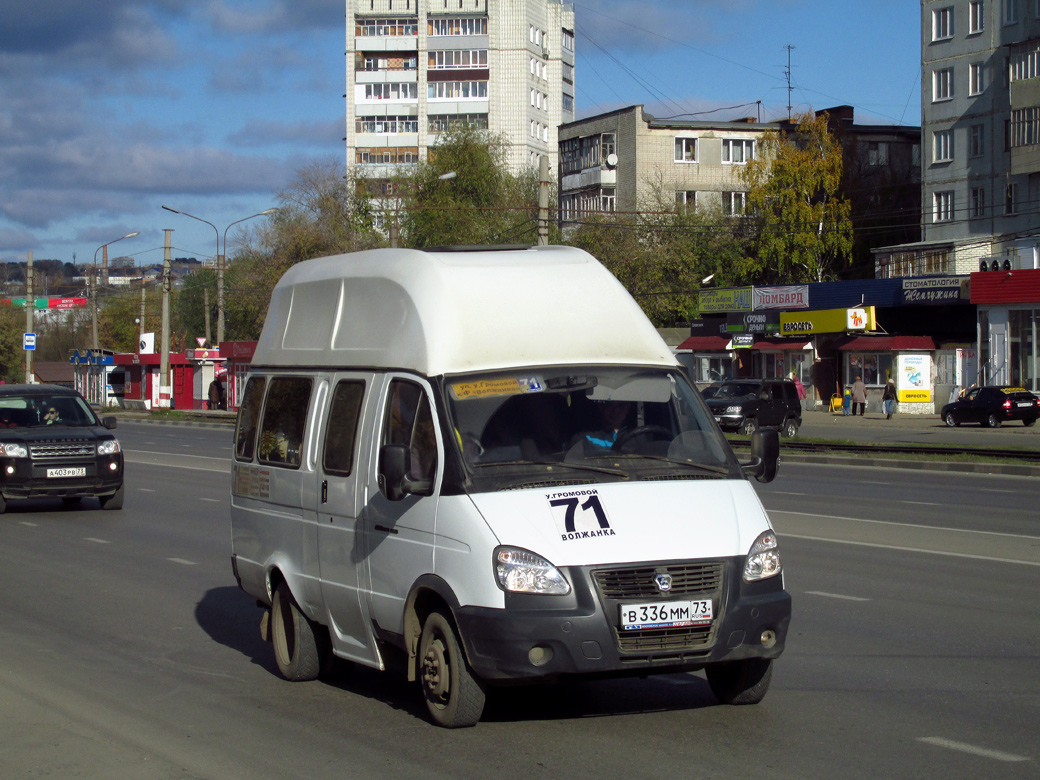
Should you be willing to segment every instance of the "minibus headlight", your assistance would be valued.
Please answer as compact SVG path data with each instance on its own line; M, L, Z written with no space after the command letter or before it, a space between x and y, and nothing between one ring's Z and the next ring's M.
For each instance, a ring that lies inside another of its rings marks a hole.
M120 452L120 443L115 439L100 441L97 446L97 455L111 455Z
M28 449L26 445L21 443L2 443L0 446L0 451L5 457L14 458L28 458Z
M746 561L743 574L744 581L749 582L766 579L780 574L782 569L777 540L775 533L770 530L760 534L750 549Z
M500 547L495 552L494 560L496 577L500 587L507 592L558 595L567 595L570 591L570 585L557 568L543 558L529 551L517 548Z

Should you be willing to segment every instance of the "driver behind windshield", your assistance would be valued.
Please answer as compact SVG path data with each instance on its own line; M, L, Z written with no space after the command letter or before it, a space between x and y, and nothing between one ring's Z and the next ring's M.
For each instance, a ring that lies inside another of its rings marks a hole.
M587 447L609 450L614 446L620 434L626 429L630 427L632 407L631 401L593 401L593 406L599 416L599 423L600 427L585 434L584 441Z

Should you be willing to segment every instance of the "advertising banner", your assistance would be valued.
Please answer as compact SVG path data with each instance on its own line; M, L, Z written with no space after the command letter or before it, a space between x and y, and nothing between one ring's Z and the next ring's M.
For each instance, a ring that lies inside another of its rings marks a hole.
M708 313L750 311L752 307L752 288L747 286L742 288L712 289L700 289L698 311L702 314Z
M764 311L762 312L730 313L726 314L726 332L731 333L778 334L780 330L780 313L776 311Z
M928 304L965 303L970 300L970 277L934 277L914 278L902 278L901 291L903 304Z
M898 354L897 359L896 380L897 398L899 402L927 403L932 401L931 377L932 373L932 359L930 354Z
M778 287L753 287L753 310L768 309L805 309L809 307L808 285L793 285Z
M780 312L780 335L785 336L805 335L807 336L822 333L841 333L849 331L872 331L876 329L875 307L871 306L848 309L836 309L801 312Z

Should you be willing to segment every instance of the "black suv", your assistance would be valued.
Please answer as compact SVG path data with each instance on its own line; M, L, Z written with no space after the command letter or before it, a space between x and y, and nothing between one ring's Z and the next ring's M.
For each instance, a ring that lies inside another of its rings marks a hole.
M65 503L75 504L85 497L97 497L103 509L121 509L124 497L123 456L119 442L111 431L116 425L116 418L110 417L100 420L83 397L72 389L50 385L0 385L0 513L5 512L8 499L43 497L62 498Z
M795 436L801 423L801 406L795 383L790 380L741 379L725 381L706 402L720 426L726 430L735 430L749 435L758 427L778 428L784 436L791 437Z

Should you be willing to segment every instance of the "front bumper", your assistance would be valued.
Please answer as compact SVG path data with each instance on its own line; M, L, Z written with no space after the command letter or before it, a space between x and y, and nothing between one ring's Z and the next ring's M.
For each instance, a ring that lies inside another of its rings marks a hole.
M22 458L0 458L0 494L4 499L46 497L87 497L112 495L123 482L123 457L119 454L98 456L87 459L74 459L38 462ZM57 477L48 477L48 469L68 468L83 469L83 476Z
M618 604L652 600L645 598L615 598L604 592L590 568L569 568L566 573L573 586L572 594L562 597L507 594L505 609L462 607L455 614L471 667L481 678L491 681L525 681L572 676L612 676L697 670L708 664L751 658L775 658L783 652L791 611L791 601L779 576L757 583L742 583L743 558L721 560L723 573L717 588L702 592L701 597L712 597L715 618L710 626L684 629L657 629L644 632L623 632L618 629Z

